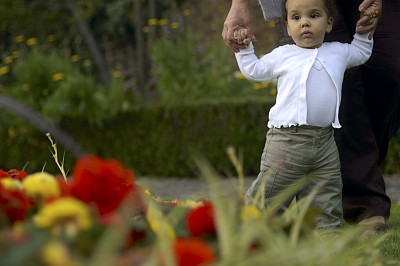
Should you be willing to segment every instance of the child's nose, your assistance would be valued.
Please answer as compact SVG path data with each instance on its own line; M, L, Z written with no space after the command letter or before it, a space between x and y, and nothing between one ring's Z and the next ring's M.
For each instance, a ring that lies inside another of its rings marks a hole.
M310 22L308 18L303 18L301 21L301 26L303 27L310 26Z

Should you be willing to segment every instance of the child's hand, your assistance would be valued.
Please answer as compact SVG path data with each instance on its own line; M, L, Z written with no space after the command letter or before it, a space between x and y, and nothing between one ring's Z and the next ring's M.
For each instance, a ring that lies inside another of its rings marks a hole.
M364 34L370 32L369 37L369 39L372 39L373 35L378 23L380 16L381 18L382 12L382 0L364 0L359 7L360 14L360 18L357 22L357 27L356 32L359 34Z
M237 28L234 33L234 37L237 41L238 44L245 44L247 49L247 45L251 42L251 36L249 36L250 31L248 29L244 28Z
M373 2L369 7L362 12L360 14L360 18L364 17L362 16L367 16L371 18L372 19L377 17L379 18L381 14L380 13L381 10L380 9L377 2Z

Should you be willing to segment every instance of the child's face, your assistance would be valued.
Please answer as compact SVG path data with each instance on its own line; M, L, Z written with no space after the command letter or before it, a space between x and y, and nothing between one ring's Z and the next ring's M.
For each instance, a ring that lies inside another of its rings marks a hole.
M287 16L288 17L287 26L288 35L292 37L297 46L311 49L320 47L322 44L324 39L325 33L332 31L333 17L328 18L325 6L325 0L288 0L286 4Z

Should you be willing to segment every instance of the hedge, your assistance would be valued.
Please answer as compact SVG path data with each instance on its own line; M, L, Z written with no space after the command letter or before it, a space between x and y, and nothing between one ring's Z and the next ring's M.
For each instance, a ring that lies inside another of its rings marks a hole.
M115 158L139 175L176 176L197 176L197 170L192 160L192 154L196 152L204 156L219 172L224 173L235 172L226 152L227 146L232 145L242 154L244 171L245 175L254 175L258 173L260 159L265 140L267 115L274 102L266 98L201 102L176 106L156 105L136 108L104 121L102 125L90 124L86 121L63 119L60 126L79 142L88 152L99 155L105 158ZM50 143L44 135L29 126L15 130L13 134L2 125L0 134L2 146L0 150L0 169L22 168L28 161L27 172L39 171L44 167L46 171L57 173L57 168L49 150ZM398 166L393 167L398 161L400 150L398 137L396 150L389 150L389 171L393 172L397 170ZM65 157L66 169L71 170L76 158L66 152ZM63 155L63 148L59 146L59 157Z

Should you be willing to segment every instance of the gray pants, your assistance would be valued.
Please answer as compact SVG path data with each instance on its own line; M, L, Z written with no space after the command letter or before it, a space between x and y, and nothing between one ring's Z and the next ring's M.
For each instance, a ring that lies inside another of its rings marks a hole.
M309 184L299 189L297 193L290 198L284 203L284 207L288 207L295 196L298 201L309 194L317 184L323 184L313 199L311 205L321 208L321 214L317 216L317 229L323 230L328 229L340 228L343 215L342 206L342 184L338 151L333 136L333 130L330 126L325 128L310 126L298 126L286 128L272 128L268 131L265 145L261 160L260 173L245 195L245 200L247 204L252 204L259 189L264 183L264 202L267 205L279 194L286 188L305 176L310 177L312 180ZM267 178L266 183L262 181Z

